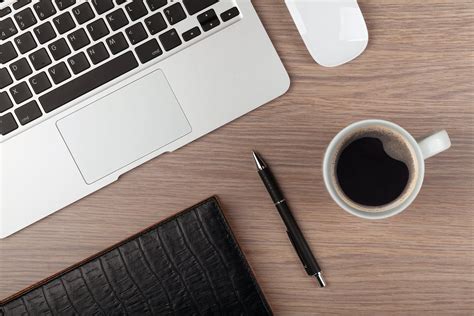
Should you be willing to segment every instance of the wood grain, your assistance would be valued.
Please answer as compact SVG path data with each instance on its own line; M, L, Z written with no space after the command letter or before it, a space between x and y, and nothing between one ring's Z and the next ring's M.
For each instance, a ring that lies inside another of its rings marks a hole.
M213 194L219 194L229 220L276 314L281 315L343 314L350 315L412 315L416 314L469 315L474 314L473 239L473 153L474 86L473 81L474 3L470 0L359 0L369 27L370 43L366 52L354 62L335 69L325 69L315 64L307 52L282 1L254 0L255 5L291 76L293 86L286 95L174 153L154 160L127 174L114 184L0 242L0 299L5 297ZM454 144L451 150L427 161L425 184L417 200L405 213L384 221L368 221L355 218L338 209L323 187L321 163L325 147L336 133L351 122L369 118L379 118L394 121L420 137L436 129L447 128ZM318 289L314 280L306 276L285 234L283 225L256 174L249 151L257 148L272 165L303 229L322 266L329 284L327 289Z

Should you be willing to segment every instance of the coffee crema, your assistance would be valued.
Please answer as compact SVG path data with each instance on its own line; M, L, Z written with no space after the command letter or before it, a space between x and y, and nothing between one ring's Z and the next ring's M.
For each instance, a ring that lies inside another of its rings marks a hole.
M332 173L336 186L336 192L346 203L359 210L371 212L381 212L403 203L415 187L418 172L415 152L410 144L406 141L404 137L391 129L383 126L371 126L355 131L344 140L336 151Z

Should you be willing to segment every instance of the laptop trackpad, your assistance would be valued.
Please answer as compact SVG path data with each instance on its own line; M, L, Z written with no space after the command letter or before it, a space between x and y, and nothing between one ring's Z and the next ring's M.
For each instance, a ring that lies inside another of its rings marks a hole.
M141 78L58 121L57 126L86 182L90 184L161 148L166 145L191 132L191 128L163 72L159 70Z

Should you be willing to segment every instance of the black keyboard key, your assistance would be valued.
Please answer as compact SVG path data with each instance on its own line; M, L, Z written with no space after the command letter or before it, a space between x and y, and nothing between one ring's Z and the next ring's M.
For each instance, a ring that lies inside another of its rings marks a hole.
M167 4L167 0L147 0L148 5L150 9L150 10L154 11L166 5Z
M76 0L55 0L56 4L61 11L66 9L75 4L76 4Z
M13 81L7 69L5 68L0 68L0 89L2 89L8 86L13 83Z
M221 19L224 21L222 22L226 22L240 15L239 9L236 7L234 7L230 9L221 14Z
M0 92L0 113L2 113L9 109L13 107L13 104L8 95L7 92Z
M91 37L94 41L96 41L109 34L110 33L106 24L102 18L91 23L87 26L87 28Z
M93 4L98 14L101 14L106 12L110 10L114 7L114 4L112 0L92 0L92 4Z
M201 14L197 17L204 31L208 31L220 25L220 21L217 16L214 10L212 9Z
M22 106L15 110L15 115L16 113L17 118L21 125L25 125L37 119L42 116L42 113L36 102L37 101L31 101L26 104Z
M129 0L116 0L116 4L119 5L120 5L128 1Z
M10 42L6 42L8 43L1 44L0 47L0 64L4 64L12 60L18 56L18 55L12 43Z
M67 59L68 63L72 70L74 74L77 74L84 71L90 67L90 65L85 54L81 52Z
M15 38L14 41L17 47L21 54L23 54L33 49L37 46L36 42L30 32L27 32Z
M156 39L151 39L151 40L137 47L135 50L139 58L142 63L145 63L163 54L163 53Z
M161 13L157 13L145 19L145 24L151 34L155 34L160 32L166 29L167 28L167 24L164 18Z
M36 51L29 55L30 61L33 66L35 70L39 70L45 67L50 64L51 64L51 60L45 48L41 48L40 50Z
M113 31L117 30L123 27L129 23L127 18L123 10L122 9L118 9L107 15L106 18L110 26Z
M54 6L51 1L52 0L40 0L32 6L35 9L36 13L40 20L43 20L55 14L56 10Z
M132 45L134 45L146 39L148 35L147 34L141 22L136 24L126 29L125 32L127 35Z
M69 42L74 50L78 50L84 47L90 43L90 41L84 29L80 29L78 30L73 32L68 35L68 38Z
M122 51L128 48L128 44L123 34L121 33L117 33L117 34L107 39L106 41L113 55L117 54Z
M94 13L91 7L88 2L86 2L76 7L72 10L74 16L79 24L82 24L94 18Z
M187 10L190 16L218 2L220 0L183 0L183 3Z
M183 33L182 36L184 40L186 42L191 40L195 38L201 34L199 27L195 27Z
M35 28L34 27L34 32L40 44L44 44L44 43L48 42L56 37L56 34L50 22L47 22L43 24Z
M55 84L58 84L70 78L72 76L71 75L65 63L63 62L62 62L48 69L48 71L52 79Z
M172 28L172 30L166 32L159 36L159 38L165 50L165 51L169 51L177 47L182 44L182 42L176 30Z
M62 38L50 44L48 47L51 54L56 61L70 54L72 52L71 51L65 39Z
M32 94L26 82L22 82L18 84L17 85L10 88L10 92L14 100L17 104L19 104L27 100L32 97Z
M26 58L22 58L10 64L10 69L16 80L20 80L25 77L31 74L32 72L31 67L30 67Z
M13 8L16 10L17 10L30 3L31 3L32 0L18 0L13 4Z
M17 23L21 30L24 30L30 27L35 24L36 24L37 21L31 9L27 8L20 12L15 14L14 17Z
M183 9L180 3L177 3L169 7L164 10L164 13L170 25L173 25L185 19L186 18L186 14Z
M146 15L148 12L143 2L143 0L131 0L133 1L125 6L125 7L128 14L131 20L134 21Z
M88 52L89 57L94 65L99 63L103 61L108 58L110 56L104 44L103 43L99 43L87 49L87 54Z
M12 9L10 7L6 7L2 9L0 9L0 18L4 17L12 12Z
M18 128L18 126L12 114L8 113L3 116L0 116L0 134L4 136L10 133Z
M63 34L69 31L75 27L75 23L73 19L69 12L66 12L54 18L53 21L59 33L59 34Z
M138 64L132 52L128 52L106 63L61 86L56 89L49 92L39 98L40 103L46 113L48 113L103 85L138 67Z
M39 94L52 87L52 85L45 72L42 72L34 76L29 79L29 82L33 90L36 94Z
M16 34L17 34L18 30L16 28L12 19L10 18L6 18L8 19L2 20L0 22L0 40L5 40Z

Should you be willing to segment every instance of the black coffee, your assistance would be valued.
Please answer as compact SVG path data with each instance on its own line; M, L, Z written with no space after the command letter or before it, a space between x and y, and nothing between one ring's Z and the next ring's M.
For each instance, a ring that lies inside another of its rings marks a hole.
M369 206L380 206L388 204L394 201L402 194L408 183L409 179L409 169L405 163L392 158L385 152L382 141L376 138L369 137L365 137L356 140L351 143L342 151L337 162L337 179L342 190L347 196L351 200L359 204Z

